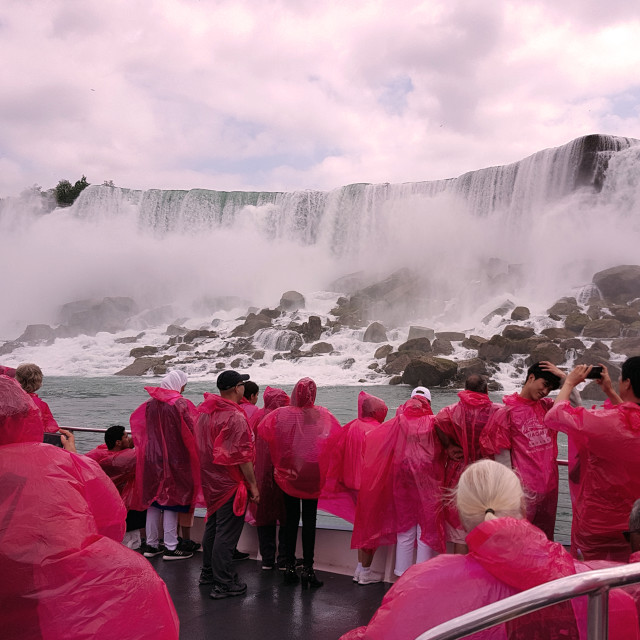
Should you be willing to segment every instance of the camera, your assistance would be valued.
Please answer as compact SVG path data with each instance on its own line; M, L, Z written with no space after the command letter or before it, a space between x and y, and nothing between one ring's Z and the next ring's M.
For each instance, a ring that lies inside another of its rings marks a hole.
M600 379L602 376L603 367L599 365L594 365L586 377L588 379Z
M48 443L63 449L62 439L62 435L58 433L44 433L43 440L44 443Z

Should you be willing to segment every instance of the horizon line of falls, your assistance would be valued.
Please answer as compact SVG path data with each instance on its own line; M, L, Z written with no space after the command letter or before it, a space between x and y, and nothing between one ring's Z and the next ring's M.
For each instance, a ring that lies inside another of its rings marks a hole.
M21 300L21 291L4 284L0 294L11 301L22 322L53 322L56 306L76 299L127 294L148 307L171 304L179 315L196 316L203 300L223 296L238 296L257 306L277 306L281 293L292 288L306 294L329 289L336 278L358 271L362 287L408 266L421 280L407 295L407 305L394 301L394 310L380 306L381 319L394 323L423 321L450 326L473 326L489 307L507 298L535 309L589 282L595 271L618 264L635 263L640 235L640 140L593 134L538 153L513 164L477 170L452 179L399 184L352 184L329 191L251 192L134 190L95 185L85 189L72 207L43 216L30 216L28 225L9 224L3 254L25 265L26 286L44 290L38 300ZM0 209L0 228L8 211ZM325 313L333 306L335 298L327 302ZM35 267L24 260L31 253Z

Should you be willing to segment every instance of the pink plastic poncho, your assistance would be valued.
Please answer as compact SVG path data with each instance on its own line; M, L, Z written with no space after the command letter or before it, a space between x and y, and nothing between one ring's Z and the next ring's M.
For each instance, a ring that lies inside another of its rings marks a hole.
M216 394L205 393L203 402L198 407L199 415L195 429L199 457L202 488L209 516L233 497L236 492L241 491L242 504L234 505L234 511L243 513L246 506L246 491L245 478L238 465L248 462L253 462L255 455L254 435L239 405Z
M146 509L155 501L162 506L182 506L195 505L199 491L200 478L198 457L193 430L195 408L189 400L182 397L178 391L156 387L145 387L151 398L135 410L129 419L137 457L136 486L142 502L141 508Z
M354 523L358 492L361 482L365 440L366 434L383 422L386 417L388 409L384 401L361 390L358 396L358 418L349 422L343 427L338 441L332 450L328 473L318 507L352 523Z
M245 414L250 424L252 423L252 420L256 413L260 411L260 408L252 403L250 401L243 397L240 403L240 407Z
M544 534L525 520L499 518L479 524L466 538L470 553L466 555L443 555L411 567L390 589L368 626L356 629L343 636L341 640L413 640L425 631L463 614L549 581L574 574L579 570L570 556L560 544L549 541ZM586 599L582 598L545 609L469 637L479 640L587 640ZM633 598L616 588L610 595L610 613L609 636L612 640L635 640L639 637L637 617Z
M36 393L29 393L31 397L41 413L44 428L46 433L53 433L58 432L59 426L56 420L55 420L47 403L40 398Z
M0 375L5 376L12 378L15 378L16 371L14 368L5 366L0 366Z
M127 509L140 510L141 501L136 489L136 473L137 455L135 449L125 449L118 451L109 451L105 443L85 454L88 457L96 461L115 485Z
M276 388L266 387L263 395L264 407L253 414L250 425L256 437L256 448L255 473L260 495L260 500L258 504L251 502L247 511L246 520L256 526L272 525L279 521L284 523L285 513L284 500L282 491L275 481L273 465L269 451L269 445L258 433L258 426L265 416L277 408L289 406L290 399L286 392Z
M441 490L444 474L444 463L443 450L434 428L434 418L428 401L419 395L404 403L401 414L369 432L366 437L362 480L359 494L351 546L355 548L373 549L383 545L395 544L397 534L408 530L418 523L421 528L421 540L439 553L445 550L444 527L444 516L442 507Z
M439 411L435 419L435 426L451 439L454 444L462 447L463 459L459 461L446 457L444 484L445 489L452 489L457 486L460 476L467 466L483 457L480 445L480 435L490 419L501 407L497 404L492 402L487 394L464 390L457 394L461 401ZM446 519L454 528L458 529L462 527L456 507L449 500L445 500L445 509Z
M583 466L578 498L573 512L572 539L586 560L599 559L627 561L631 549L621 533L627 529L629 515L634 502L640 495L640 475L637 470L640 457L640 407L633 403L625 403L606 409L587 410L581 407L572 408L568 402L561 402L548 413L545 423L548 427L566 433L588 457Z
M536 401L528 400L515 393L503 398L504 407L494 414L481 435L480 441L485 455L494 455L505 449L511 450L512 467L520 477L523 485L529 495L527 503L527 519L546 533L550 540L553 540L558 496L557 433L544 425L544 417L554 403L549 397Z
M329 464L329 453L339 437L341 428L334 416L325 408L314 405L316 394L316 384L309 378L304 378L297 382L292 392L291 406L277 409L268 415L258 426L259 434L268 444L274 467L274 476L277 483L284 492L294 497L305 499L317 499L324 484Z
M93 460L41 442L43 431L35 434L30 422L33 415L39 416L31 400L15 382L11 390L0 377L0 433L4 435L0 453L0 600L2 606L2 636L8 638L62 640L69 638L86 640L98 638L108 640L178 638L179 622L164 583L144 558L121 544L125 528L125 508L113 484ZM14 445L6 436L14 436Z

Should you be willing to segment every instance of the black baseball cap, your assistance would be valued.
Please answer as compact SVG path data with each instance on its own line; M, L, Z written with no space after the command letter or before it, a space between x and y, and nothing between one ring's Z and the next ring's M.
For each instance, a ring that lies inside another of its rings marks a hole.
M225 370L218 376L216 384L220 391L228 390L234 387L239 383L244 382L250 379L249 374L241 374L233 370Z

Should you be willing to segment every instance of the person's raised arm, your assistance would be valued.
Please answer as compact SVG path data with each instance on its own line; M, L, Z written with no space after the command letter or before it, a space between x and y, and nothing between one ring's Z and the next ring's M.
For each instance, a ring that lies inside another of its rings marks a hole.
M610 400L613 405L617 405L623 402L619 395L615 392L606 366L602 364L602 373L600 378L596 379L597 383Z
M555 400L554 405L564 401L569 401L571 394L575 387L586 379L588 374L592 370L592 365L578 365L565 377L561 388Z

